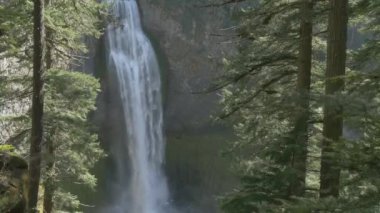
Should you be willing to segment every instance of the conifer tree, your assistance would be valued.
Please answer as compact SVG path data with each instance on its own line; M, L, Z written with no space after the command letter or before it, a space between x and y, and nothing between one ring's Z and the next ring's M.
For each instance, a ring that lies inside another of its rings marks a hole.
M92 133L91 127L86 120L88 113L94 109L95 98L98 91L98 83L93 80L89 77L82 76L78 73L71 76L64 73L63 69L68 69L72 66L76 66L83 61L83 53L86 53L86 47L83 42L84 37L98 37L100 34L100 11L106 7L92 0L82 2L55 1L47 6L47 36L48 40L47 51L46 64L50 71L62 79L53 84L58 84L63 81L65 76L70 77L72 88L69 89L62 86L58 89L49 88L57 93L51 97L51 103L55 105L61 101L54 99L62 90L77 91L71 95L68 91L61 95L67 99L67 104L77 102L76 108L67 109L67 113L73 113L80 117L74 117L68 118L64 116L55 116L63 113L57 111L53 113L49 111L48 119L44 120L49 129L45 132L46 146L46 172L44 183L45 187L44 202L44 212L50 212L54 209L65 209L69 210L78 208L79 204L74 196L69 193L63 191L59 186L60 183L68 178L74 178L86 185L92 188L95 186L95 178L88 171L103 154L97 145L98 141ZM62 173L65 167L62 163L64 157L71 159L71 163L78 165L72 168L72 172ZM91 158L72 158L78 154L81 155L82 152L86 152ZM71 156L62 155L61 146L71 151ZM70 142L61 136L64 132L70 135ZM87 148L77 148L84 142L89 143ZM73 19L62 21L61 16L73 17ZM59 205L54 207L55 201L59 201ZM75 84L75 82L81 80L82 82ZM72 127L66 125L71 123ZM66 105L62 103L62 108ZM70 129L75 127L75 131ZM65 140L65 144L61 143ZM86 162L81 160L86 159Z
M326 102L324 107L323 132L324 139L322 145L321 167L320 178L320 197L332 196L339 197L340 175L340 169L337 163L339 154L334 154L332 147L341 140L343 129L343 106L330 97L335 97L337 93L342 93L344 89L344 78L346 66L347 36L348 14L348 0L330 0L330 6L328 28L328 41L327 56L326 79L325 93L328 99Z
M307 162L308 138L309 133L310 105L311 74L312 64L312 58L313 16L313 2L309 0L301 1L300 10L300 31L299 44L298 61L297 88L299 95L299 100L297 100L298 105L297 109L300 113L296 116L296 120L294 126L294 132L295 136L291 138L295 143L295 148L292 160L292 164L297 174L296 177L297 181L291 185L290 194L298 196L303 196L305 193Z
M266 12L259 13L266 5L263 0L258 3L255 12L250 13L251 8L244 8L243 18L239 19L242 46L233 61L227 61L227 73L219 88L228 86L224 93L225 115L233 114L237 117L235 129L240 140L234 144L232 151L238 158L242 176L242 187L224 199L223 208L227 212L377 212L380 199L378 178L379 144L377 139L380 131L378 106L380 98L378 79L379 64L377 60L379 53L379 12L380 4L376 1L359 0L350 3L343 1L316 1L308 8L313 10L312 23L316 32L308 34L313 37L314 44L312 53L314 60L310 60L313 73L310 85L304 84L302 88L307 90L306 94L301 93L299 79L306 83L310 75L300 76L302 58L310 55L296 55L306 49L291 49L297 61L290 61L288 65L297 65L297 76L281 82L274 79L268 84L259 84L273 76L274 65L270 62L255 64L268 49L272 54L270 59L276 59L276 54L290 51L290 48L282 49L282 45L287 44L281 36L291 31L278 23L269 27L268 21L256 22L255 18L262 14L269 14L269 18L260 20L274 20L276 7L272 4ZM368 39L359 50L347 50L348 12L363 32ZM308 193L302 194L303 173L297 173L305 161L295 159L302 151L299 147L299 140L305 142L309 139L308 149L303 152L312 151L305 169L308 182L306 188ZM328 48L324 48L324 28L328 25ZM267 75L260 76L256 68L265 66L272 65L265 69ZM306 45L306 39L286 37L291 41L297 41ZM283 92L295 85L297 89L296 94ZM303 0L295 8L301 9ZM285 8L281 15L285 15L289 8ZM283 63L281 68L274 69L278 71L285 67ZM321 91L326 86L326 95ZM287 161L296 163L288 166ZM344 81L348 83L344 91ZM316 175L321 176L320 187L319 180ZM253 42L266 37L258 43ZM270 49L272 43L277 47ZM326 70L326 77L321 73ZM321 149L316 145L322 143ZM304 25L302 18L299 24ZM252 99L245 99L251 95ZM326 62L327 68L322 64ZM252 23L257 23L253 28Z
M310 117L309 100L311 84L312 53L313 8L314 2L310 1L259 1L250 8L245 8L241 20L240 33L242 46L237 57L227 64L228 71L219 85L223 86L230 85L225 91L223 103L225 107L225 112L224 116L233 114L241 120L236 127L237 134L240 138L235 147L244 147L245 151L236 151L240 155L238 161L242 166L240 171L243 175L241 189L224 199L224 209L228 212L244 212L276 210L289 208L283 203L294 202L305 195L309 125ZM247 153L247 148L253 151Z
M44 189L43 208L43 212L47 213L51 213L53 209L53 200L54 192L56 187L54 181L54 176L52 175L54 168L55 163L54 158L54 143L51 137L46 137L46 153L45 157L46 165L46 175L47 173L44 183ZM48 43L46 47L47 51L46 50L45 60L46 70L48 70L52 69L53 57L52 48L51 44ZM47 40L52 40L52 33L50 29L46 29L46 36ZM46 7L50 7L50 0L45 0Z
M32 122L31 134L30 141L29 173L28 212L38 212L37 207L40 180L41 170L41 151L43 136L43 110L44 106L43 93L44 55L45 47L44 22L44 0L34 0L33 21L34 25L33 29L33 84L32 107L32 114L31 118Z
M46 28L46 56L42 59L45 66L46 88L44 89L46 102L43 122L44 127L42 150L42 182L46 187L44 196L46 212L59 210L74 211L81 205L76 196L64 190L60 186L64 181L75 180L79 183L94 188L96 180L89 170L103 154L99 146L94 127L90 125L87 119L89 112L95 109L95 99L99 89L99 82L90 76L65 70L71 70L81 64L87 51L84 37L98 37L101 33L101 17L105 6L92 0L80 1L72 1L59 0L51 2L45 1L44 19ZM12 105L25 105L25 110L18 110L14 117L1 117L1 125L7 129L9 134L1 135L1 140L14 145L18 153L25 154L24 143L30 136L29 95L29 82L31 78L28 71L32 62L30 52L28 51L31 39L28 33L24 33L31 25L28 16L32 9L29 4L12 2L1 5L0 9L8 16L0 16L3 21L0 27L4 33L0 40L4 53L0 56L6 60L18 62L10 64L7 70L1 70L2 74L11 70L1 82L7 89L7 96L1 96L2 100L8 97L14 98ZM23 68L18 72L13 72L18 66ZM1 113L16 113L12 110ZM62 85L63 81L67 85ZM25 96L25 101L21 98ZM8 107L9 103L3 107Z

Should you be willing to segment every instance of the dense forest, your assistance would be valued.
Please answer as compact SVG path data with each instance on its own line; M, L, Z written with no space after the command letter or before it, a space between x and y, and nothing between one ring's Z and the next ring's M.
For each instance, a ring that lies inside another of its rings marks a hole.
M0 212L9 213L93 212L106 213L204 213L222 212L231 213L276 212L302 213L317 212L380 213L380 0L203 0L191 1L159 0L0 0Z

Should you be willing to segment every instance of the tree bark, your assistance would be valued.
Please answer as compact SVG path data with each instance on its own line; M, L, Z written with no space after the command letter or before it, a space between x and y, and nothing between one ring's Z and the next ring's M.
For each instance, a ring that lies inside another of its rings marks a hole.
M338 163L337 150L333 148L334 144L338 143L342 136L343 128L343 106L335 101L334 100L333 96L340 93L344 90L344 79L346 63L347 21L348 23L348 0L330 0L330 7L328 27L327 67L326 70L325 94L327 98L324 108L323 134L324 138L322 142L321 170L320 175L320 196L321 198L330 196L339 197L340 171Z
M33 84L32 111L32 122L31 139L30 148L29 171L28 207L28 213L37 212L37 205L41 171L41 148L43 137L43 109L44 105L43 96L43 78L44 68L43 64L44 58L44 24L43 20L44 4L44 0L34 0L33 21L34 25L33 34Z
M55 161L53 141L51 137L54 135L50 135L48 140L47 141L47 159L46 178L44 184L44 190L43 209L43 213L50 213L53 211L54 203L53 199L55 191L55 189L54 172Z
M53 199L55 191L56 184L55 179L53 175L54 174L55 160L54 146L54 142L53 138L56 130L52 129L51 134L47 137L46 144L46 153L47 151L46 158L47 163L46 172L46 178L44 184L44 189L43 209L43 213L51 213L54 207L54 203ZM52 68L53 64L53 51L51 43L47 42L46 49L46 53L45 62L47 71ZM52 41L52 33L50 29L46 29L46 37L48 41ZM49 7L51 1L45 0L45 7Z
M298 64L297 85L296 87L298 95L298 104L297 110L299 110L295 123L294 134L294 138L295 148L292 161L292 165L296 173L296 181L291 186L290 195L297 196L303 196L305 192L306 171L308 142L308 132L309 134L308 122L310 115L309 105L310 99L311 70L312 58L312 30L313 25L312 21L313 7L313 2L310 0L304 0L301 2L300 13L301 20L300 25L300 34Z

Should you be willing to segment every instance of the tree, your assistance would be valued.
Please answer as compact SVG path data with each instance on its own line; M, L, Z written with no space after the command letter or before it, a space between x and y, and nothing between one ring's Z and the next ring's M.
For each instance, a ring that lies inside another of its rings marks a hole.
M289 208L305 196L305 187L307 163L308 138L310 122L309 96L311 86L313 19L315 14L313 7L316 2L310 1L259 1L250 7L244 8L240 20L239 34L241 39L239 53L231 62L227 62L227 72L223 79L216 88L228 87L223 94L224 113L222 117L234 115L239 119L235 129L240 140L234 144L233 153L238 155L239 172L242 177L242 187L224 199L223 208L228 212L277 211Z
M44 140L50 145L46 146L45 153L46 161L44 173L44 184L45 188L44 201L44 211L55 210L65 210L71 212L78 209L80 203L75 196L61 188L62 183L75 181L78 184L83 184L91 188L96 187L96 178L91 174L90 170L94 165L104 154L101 148L93 126L88 122L88 114L95 109L95 101L100 88L98 80L86 74L70 71L51 69L46 78L47 89L46 96L46 115L44 121L46 128Z
M74 180L78 183L84 184L92 188L96 185L96 178L90 173L89 169L94 166L95 162L104 155L99 146L94 127L87 120L87 116L95 107L95 98L99 90L99 84L97 80L87 75L66 71L79 66L85 58L86 48L84 37L98 37L101 33L101 14L106 5L100 4L93 0L79 1L71 1L60 0L52 2L46 1L44 12L44 24L46 28L46 56L43 60L45 67L45 107L43 122L44 128L43 132L42 157L42 183L46 186L44 197L45 210L64 210L73 211L77 209L80 203L76 196L62 189L62 183ZM31 39L27 32L30 24L28 17L32 10L30 4L11 1L1 5L0 9L5 13L0 18L4 20L0 26L4 33L0 40L4 51L1 57L12 62L1 70L4 74L0 80L6 93L2 93L1 100L6 100L5 104L0 107L2 114L8 115L1 118L1 126L5 127L7 134L1 135L2 143L15 145L17 152L26 155L24 148L24 142L30 138L30 129L31 121L30 117L29 86L31 79L28 71L32 61L28 50ZM22 110L2 110L23 104ZM64 81L67 85L61 85ZM67 109L69 105L74 107ZM57 202L61 205L53 205ZM60 109L56 108L58 103Z
M293 183L290 189L290 194L298 196L303 196L305 192L306 179L307 161L309 127L310 111L310 96L311 80L312 58L313 16L313 2L308 0L302 0L300 7L300 15L301 19L300 24L300 31L299 46L298 59L297 90L299 94L298 106L299 114L296 119L294 126L294 131L295 137L291 138L294 140L295 144L294 156L292 160L292 165L294 167L297 174L296 183Z
M353 12L349 14L351 15L353 24L357 25L362 37L366 38L361 47L356 50L351 54L348 54L349 69L347 69L345 80L347 82L344 96L340 99L345 107L343 112L344 118L344 128L350 132L349 137L344 137L344 143L340 143L337 148L339 149L339 165L341 169L340 197L339 198L341 209L348 212L377 212L380 199L380 195L378 190L380 187L378 180L380 168L378 167L379 155L378 149L379 145L378 137L380 132L379 119L379 96L380 86L378 82L379 72L379 64L378 59L380 51L379 40L379 28L373 26L378 26L380 22L379 14L380 10L380 3L375 0L362 0L350 5Z
M96 180L88 171L103 154L97 144L97 139L92 133L91 128L86 119L88 113L94 109L96 95L99 89L98 83L92 78L73 73L67 82L74 87L69 89L62 85L57 90L51 85L50 90L55 92L50 99L52 106L62 102L62 100L53 99L63 91L67 92L61 94L62 99L71 100L62 104L62 108L71 103L78 103L75 108L64 110L70 114L79 114L80 118L56 116L63 113L56 110L53 114L50 110L45 122L48 127L46 133L46 174L44 177L45 192L44 197L44 211L48 213L55 209L73 209L78 208L79 204L73 196L60 188L59 184L69 178L73 178L93 188ZM69 75L63 72L71 66L76 66L84 60L81 55L87 51L83 41L83 37L97 37L101 34L100 30L101 28L99 12L106 7L92 0L82 2L78 2L56 1L47 7L47 32L48 48L46 60L46 64L51 72L61 78L60 81L56 81L52 84L60 85ZM61 162L65 161L62 156L71 159L70 163L75 165L71 172L63 172L65 167ZM72 157L77 155L81 155L85 150L90 156L85 163L80 159ZM57 152L62 147L66 147L70 152L72 156L65 156L64 150ZM77 149L83 142L87 142L88 147L81 150ZM70 141L66 138L62 136L63 132L70 136ZM66 20L62 20L62 16L72 17L72 19ZM54 202L58 200L61 205L54 207ZM57 73L57 69L64 69ZM59 60L68 61L65 63ZM72 95L68 91L73 91ZM70 122L71 126L67 126ZM65 144L61 144L64 140Z
M44 28L44 0L34 0L33 20L34 24L33 37L34 37L33 42L34 45L33 50L33 86L32 109L32 117L31 115L32 122L29 165L29 180L28 203L28 212L37 212L37 207L41 168L41 149L43 137L43 110L44 106L43 93L44 53L45 49Z
M343 106L333 98L336 94L344 92L344 78L346 67L346 53L347 49L346 45L347 39L348 11L348 0L330 0L330 6L328 32L327 64L326 73L326 83L325 92L327 99L324 108L323 131L322 153L321 160L320 185L320 197L334 196L335 197L339 197L340 173L340 169L336 159L338 155L333 155L333 150L334 144L339 142L341 139L343 131Z
M328 2L316 1L308 7L305 1L298 1L291 7L283 7L280 14L275 13L277 3L261 1L252 8L244 8L243 15L238 20L242 46L233 60L227 62L227 74L217 88L229 87L224 91L223 102L226 116L233 115L237 117L235 128L239 141L235 142L231 150L236 155L242 186L224 199L223 208L227 212L377 212L380 199L379 169L379 147L380 121L379 106L380 102L379 65L379 28L375 27L380 23L379 14L380 3L374 0L359 0L348 4L348 1L332 1ZM348 12L351 16L351 24L358 23L349 30L360 28L367 40L359 49L347 50ZM289 15L295 8L302 9L298 15L313 14L311 25ZM282 25L287 20L293 20L284 25L300 24L302 30L299 37L292 37L292 31ZM285 68L297 70L297 77L292 76L283 80L280 74L277 79L273 73L282 72ZM277 67L277 55L286 53L298 60L280 59L288 62ZM324 28L328 25L327 48L325 48ZM292 45L294 41L298 41L298 50ZM290 93L292 86L297 88L296 93ZM303 184L305 175L308 180L305 188ZM312 75L307 71L310 65ZM321 92L325 86L325 93ZM342 134L344 127L346 134ZM309 141L307 145L302 143ZM311 54L305 53L309 50Z
M54 202L53 204L53 199L54 193L56 186L55 187L54 175L52 175L54 168L55 163L54 158L55 158L54 147L54 143L51 136L49 137L48 135L46 142L46 153L47 151L45 162L46 160L46 175L47 173L44 183L44 189L43 208L43 212L47 213L51 213L53 210ZM46 69L49 70L52 68L53 58L52 48L51 44L47 43L47 49L45 57L45 61ZM50 29L46 29L46 36L47 40L52 40L52 33ZM45 2L47 7L49 7L51 2L48 0Z

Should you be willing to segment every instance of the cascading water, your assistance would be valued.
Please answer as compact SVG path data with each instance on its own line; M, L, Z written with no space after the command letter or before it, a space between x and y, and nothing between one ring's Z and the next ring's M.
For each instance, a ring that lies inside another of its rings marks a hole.
M118 198L112 209L106 212L129 213L168 213L168 193L167 184L162 171L162 165L164 158L164 147L161 91L160 72L155 53L149 40L142 30L137 4L135 0L107 0L111 5L114 20L107 26L108 56L108 69L115 71L117 75L127 133L125 143L116 147L112 154L116 161L116 168L119 182L115 190ZM127 161L125 155L129 156Z

